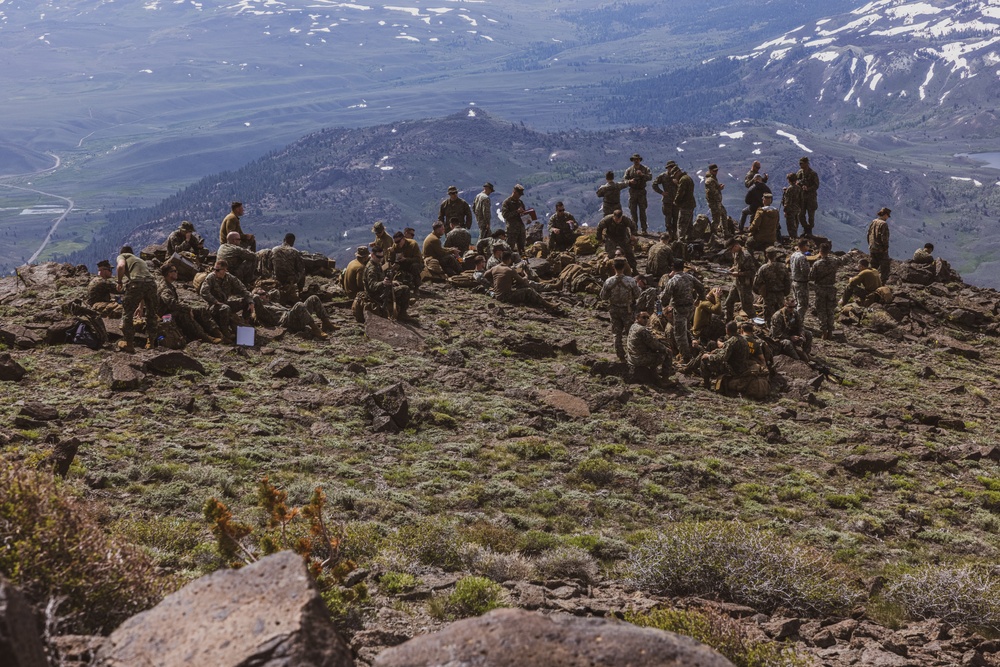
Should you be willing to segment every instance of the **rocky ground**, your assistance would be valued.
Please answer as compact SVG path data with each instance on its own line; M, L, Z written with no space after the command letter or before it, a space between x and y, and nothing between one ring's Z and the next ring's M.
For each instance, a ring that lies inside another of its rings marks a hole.
M447 622L432 603L464 574L491 572L482 555L503 554L506 605L606 617L664 606L715 606L758 636L791 642L801 655L827 665L991 665L998 648L991 629L918 618L881 598L882 589L923 565L994 567L998 553L1000 453L992 404L998 399L997 317L1000 293L960 283L898 284L893 304L844 312L833 341L816 341L815 356L841 379L823 378L805 364L781 362L785 390L760 403L702 390L699 378L684 378L672 389L630 384L596 372L614 359L607 318L592 295L561 293L555 297L571 314L560 319L445 284L426 284L411 309L413 323L355 322L339 287L327 279L315 280L339 330L322 342L259 329L259 347L247 349L192 343L181 352L153 350L130 355L60 342L74 320L62 307L85 293L86 270L46 263L0 281L0 377L5 397L0 443L6 457L33 464L75 448L66 465L68 487L98 504L106 530L146 549L164 570L185 581L223 566L201 511L207 499L216 496L247 521L261 520L256 488L263 476L288 493L289 504L304 505L317 485L324 488L336 523L369 595L343 612L340 623L361 665L383 649ZM852 572L867 598L846 614L819 616L687 596L660 595L628 584L629 555L653 534L711 520L746 522L822 553ZM583 549L598 569L556 577L541 564L558 549ZM725 283L704 261L694 263L708 287ZM382 586L389 572L413 576L405 587ZM391 388L389 410L378 392Z

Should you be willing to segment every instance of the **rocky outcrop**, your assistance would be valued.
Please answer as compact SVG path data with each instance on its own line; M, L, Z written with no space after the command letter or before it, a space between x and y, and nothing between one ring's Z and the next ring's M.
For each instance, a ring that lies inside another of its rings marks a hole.
M48 662L36 622L36 614L19 591L0 576L0 665L7 667L48 667Z
M601 618L581 618L560 614L547 616L518 609L500 609L479 617L456 622L437 633L421 636L380 653L373 664L377 667L412 667L428 665L461 665L465 667L522 667L526 665L545 665L549 667L581 667L593 665L628 665L635 667L731 667L732 663L711 649L687 637Z
M291 552L280 552L239 570L223 570L197 580L164 599L159 605L128 620L113 633L99 652L95 662L100 667L188 667L195 665L218 667L346 667L354 665L349 650L337 633L302 558Z

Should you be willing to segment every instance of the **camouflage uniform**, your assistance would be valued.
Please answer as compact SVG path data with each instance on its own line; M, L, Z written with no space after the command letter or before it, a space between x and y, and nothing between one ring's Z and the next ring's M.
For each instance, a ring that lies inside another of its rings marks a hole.
M676 346L686 364L692 357L690 324L695 302L705 299L705 289L702 283L692 274L679 272L670 277L660 297L661 303L665 308L668 304L672 310L673 334Z
M89 281L87 289L88 295L87 302L89 306L103 316L108 317L119 317L123 314L121 304L116 301L117 291L115 282L110 279L106 279L99 276L95 276Z
M686 172L680 172L674 204L678 212L678 239L682 241L687 242L691 240L691 229L694 217L694 211L697 205L694 194L694 181Z
M647 255L646 273L658 279L662 276L669 274L673 268L673 255L670 243L658 241L649 248Z
M745 188L749 189L753 183L755 177L760 171L754 171L752 167L745 176L744 181ZM762 175L763 181L765 184L768 179L766 175Z
M490 195L484 191L479 193L475 198L472 207L476 218L479 231L479 238L484 239L490 237L491 233L492 212Z
M769 337L780 345L782 353L795 359L801 359L800 349L807 355L811 352L812 334L804 327L802 318L796 310L782 307L773 316L770 323ZM794 336L801 339L797 345L793 340Z
M779 212L771 206L764 205L757 209L749 228L750 240L747 246L752 250L763 250L776 244L779 231Z
M402 246L394 245L387 255L389 264L399 264L400 271L396 278L413 289L419 288L421 282L421 276L424 266L422 253L419 245L415 240L403 238Z
M831 255L814 262L810 270L809 278L814 285L816 295L815 307L820 323L821 333L826 337L832 335L837 304L836 287L836 276L840 261Z
M791 293L791 277L788 269L780 262L775 260L767 263L760 267L755 275L754 282L755 291L762 295L764 304L763 316L766 322L770 322L773 314L782 308L785 297Z
M386 285L384 281L386 275L381 265L375 261L371 261L365 267L363 277L365 293L369 301L377 305L387 315L391 314L391 306L395 303L395 312L397 317L405 317L409 301L409 289L405 285L401 285L394 282L390 285Z
M810 264L806 255L802 251L797 251L790 257L790 274L792 293L797 302L797 310L803 322L810 304L809 281Z
M666 231L672 240L677 240L677 234L678 210L674 203L677 189L677 185L669 173L664 171L655 178L652 182L652 189L662 196L661 210L664 216L665 226Z
M634 279L628 276L621 276L615 275L606 280L601 290L600 298L608 303L615 349L619 360L625 361L625 350L623 340L626 331L634 320L634 313L635 303L641 293L640 289Z
M722 190L716 176L709 172L704 181L705 194L711 215L711 229L713 234L719 239L724 238L727 232L727 217L722 201Z
M495 299L504 303L515 304L521 304L539 307L556 314L563 314L558 306L545 300L536 290L531 287L531 283L510 266L499 264L487 270L483 275L482 279L492 286L491 293Z
M565 211L554 213L549 219L549 245L551 250L558 251L566 251L572 249L578 234L574 229L576 221L573 215ZM552 234L553 230L558 230L558 234Z
M625 359L633 373L640 369L649 369L655 375L658 369L662 367L662 377L669 377L672 373L672 365L671 356L665 344L659 340L649 328L635 321L631 326L628 331L625 347Z
M157 290L158 306L157 314L160 316L169 315L188 340L198 340L209 341L214 337L221 337L221 333L217 336L210 335L196 317L193 309L181 302L176 286L165 281L160 282ZM209 329L217 332L217 328L212 322Z
M657 287L648 287L642 290L636 301L635 308L635 313L644 312L648 312L651 316L656 314L657 310L657 306L660 302Z
M750 368L750 350L748 342L741 335L737 334L727 338L722 347L703 355L701 363L701 371L706 387L713 377L729 376L736 377L744 374Z
M457 227L450 230L446 235L443 243L443 247L448 248L456 248L463 254L469 250L471 246L471 234L465 227Z
M306 300L297 302L281 315L277 324L293 334L308 330L314 330L318 326L313 318L315 316L321 323L328 324L330 320L320 299L316 294L309 296Z
M803 191L802 206L799 216L799 221L803 231L803 235L810 236L813 232L815 221L815 214L818 207L817 191L820 185L820 180L817 172L808 167L804 167L797 172L797 183Z
M924 248L919 248L914 253L911 261L915 264L923 266L934 264L934 259L933 254Z
M130 348L134 342L134 313L140 303L144 304L147 340L152 343L157 337L157 286L144 261L132 254L121 254L116 261L117 265L124 261L126 267L125 276L128 280L126 285L122 303L122 329L123 339ZM119 275L119 281L124 276Z
M166 244L166 253L168 258L175 253L179 253L186 252L198 256L204 255L206 252L204 246L204 239L192 230L190 239L187 238L187 230L182 229L178 229L169 234Z
M226 335L232 335L235 311L244 311L254 302L252 297L240 280L230 273L221 278L214 272L210 272L206 277L200 288L199 293L211 308L213 317L221 331Z
M622 208L620 194L622 190L630 186L624 182L615 182L606 182L596 190L597 196L602 198L602 211L604 216L611 215L614 211Z
M304 288L306 272L304 260L301 253L292 246L283 244L272 249L271 254L274 279L281 285L282 303L286 305L292 304L298 301L298 291Z
M799 227L799 221L803 204L803 191L796 183L788 186L783 189L781 201L781 205L784 212L787 233L790 238L797 238Z
M758 268L757 262L748 250L741 248L740 252L735 255L732 267L736 272L734 284L725 301L726 315L726 321L734 320L735 302L740 301L742 310L751 318L755 317L754 297L752 289L753 281Z
M631 218L639 223L644 234L648 232L646 211L647 207L647 198L646 183L652 180L651 170L640 163L634 163L626 171L624 177L629 184L629 207Z
M248 288L252 287L256 281L257 271L257 255L250 251L237 245L224 243L217 252L217 260L223 260L227 262L229 274L233 275L241 281Z
M877 217L870 223L867 234L871 267L878 271L883 284L887 283L890 271L889 246L890 232L888 222Z
M440 203L439 210L438 220L450 228L450 218L458 218L460 221L460 226L466 229L471 229L473 218L471 207L467 202L459 197L453 200L449 196Z
M501 208L501 214L505 222L508 240L508 243L513 249L522 254L525 252L526 237L525 226L518 211L524 208L523 200L511 196L503 201Z
M614 256L616 250L620 248L634 273L637 269L637 264L630 239L634 229L634 222L623 214L620 220L616 221L613 215L606 215L599 223L596 233L596 241L605 243L605 250L609 258Z

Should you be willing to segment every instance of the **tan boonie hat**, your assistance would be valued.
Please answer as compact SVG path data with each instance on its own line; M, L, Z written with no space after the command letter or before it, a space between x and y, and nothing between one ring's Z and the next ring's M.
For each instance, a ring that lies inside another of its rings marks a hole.
M356 258L369 257L370 253L368 246L359 246L356 251Z

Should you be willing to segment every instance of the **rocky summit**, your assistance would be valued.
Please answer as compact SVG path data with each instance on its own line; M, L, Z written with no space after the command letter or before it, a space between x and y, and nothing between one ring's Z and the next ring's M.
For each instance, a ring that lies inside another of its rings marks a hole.
M814 339L810 362L775 355L764 396L709 390L695 371L661 383L638 375L616 359L608 314L593 288L608 275L606 257L541 252L530 260L554 312L497 301L481 290L430 280L413 292L408 319L357 318L336 278L308 278L335 328L326 339L260 326L250 347L194 342L179 349L155 348L128 354L115 350L121 322L102 317L107 342L77 344L89 271L69 264L28 265L0 282L0 386L3 392L0 473L0 628L0 661L5 665L289 664L306 665L515 664L998 665L1000 462L994 404L1000 397L1000 293L966 284L956 274L893 261L890 299L838 308L833 337ZM685 264L708 288L731 288L727 254L698 247ZM864 254L840 251L838 297ZM640 237L636 252L643 272L651 239ZM197 300L190 283L179 282L183 299ZM23 623L26 605L34 607L38 623Z

